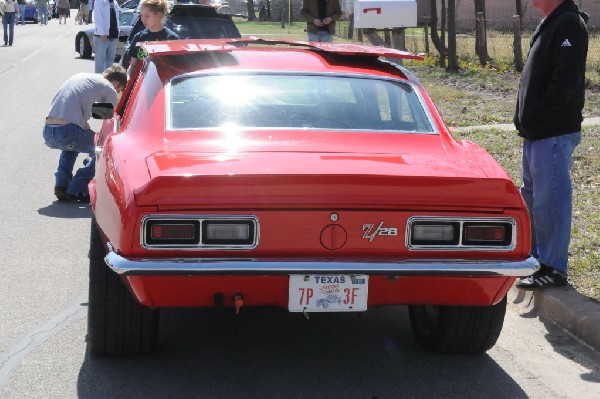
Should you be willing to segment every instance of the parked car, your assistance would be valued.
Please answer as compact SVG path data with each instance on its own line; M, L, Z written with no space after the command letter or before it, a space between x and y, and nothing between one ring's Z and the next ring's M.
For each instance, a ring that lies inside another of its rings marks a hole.
M122 10L119 14L119 32L120 38L117 44L116 57L117 62L122 55L124 50L124 41L126 41L132 26L136 21L138 14L136 11L128 10ZM76 34L75 43L75 51L79 54L80 58L91 58L94 51L94 46L95 46L93 38L94 36L95 28L92 26L81 30Z
M279 306L298 313L363 311L375 306L407 304L415 339L429 351L475 353L492 348L502 329L507 292L517 276L531 275L540 265L530 255L530 222L527 207L510 177L489 154L473 142L455 139L436 109L424 86L405 68L388 59L423 59L407 52L381 47L334 43L285 42L248 39L184 40L143 44L149 56L138 64L115 111L111 104L94 104L93 116L105 119L97 138L97 172L90 185L92 209L87 346L92 354L111 355L149 353L157 347L160 308L181 307L222 307L231 309L231 317L248 307Z
M211 6L185 3L177 3L172 7L167 19L165 26L177 33L181 39L187 39L191 38L200 39L227 38L240 38L241 34L232 19L233 16L220 14L217 9ZM129 32L127 41L125 43L123 52L128 48L131 41L135 34L145 28L139 17L139 13L136 13L136 20L131 27L124 27L121 31L121 39L127 31ZM127 55L121 58L121 62L124 67L128 67L130 62L129 56Z
M24 17L26 21L31 21L35 23L39 23L39 18L37 5L34 0L26 0Z

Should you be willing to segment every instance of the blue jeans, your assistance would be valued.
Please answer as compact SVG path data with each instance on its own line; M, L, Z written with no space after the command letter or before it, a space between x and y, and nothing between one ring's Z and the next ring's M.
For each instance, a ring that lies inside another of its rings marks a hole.
M568 254L571 232L572 210L572 187L570 173L573 161L572 155L575 148L581 141L581 132L575 132L570 134L539 140L524 139L522 162L523 184L521 188L521 193L528 207L532 226L532 256L539 259L540 263L550 266L566 277L567 273Z
M43 6L39 6L38 9L39 16L40 20L40 24L45 25L47 25L48 17L48 8Z
M317 33L307 32L309 42L332 42L333 38L329 31L325 30L318 30Z
M4 44L13 45L14 33L15 17L15 13L5 13L3 17L2 17L4 37Z
M22 24L25 25L25 12L26 6L23 4L19 4L18 6L19 10L20 18L19 18ZM17 22L18 24L18 21Z
M55 186L66 187L66 192L74 196L89 196L88 185L95 174L94 140L95 132L89 129L84 129L75 124L59 125L50 125L46 124L44 128L43 135L47 146L53 149L58 149L62 150L59 160L58 168L55 173ZM87 153L91 158L90 162L78 169L73 177L73 169L79 153Z
M95 61L95 73L102 73L109 67L113 64L115 60L117 41L119 39L109 39L106 41L102 40L102 38L98 36L94 36L95 54L94 53Z

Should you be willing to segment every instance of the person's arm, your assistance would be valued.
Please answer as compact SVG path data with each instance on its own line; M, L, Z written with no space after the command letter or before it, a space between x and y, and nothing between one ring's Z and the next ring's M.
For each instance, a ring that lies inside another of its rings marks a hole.
M312 10L310 6L310 0L303 0L302 5L300 12L301 16L303 17L306 22L315 24L315 25L319 26L323 25L318 17L318 9L317 11L317 15L314 15Z
M342 13L341 12L341 6L339 0L328 0L327 4L328 14L327 12L327 17L323 19L323 23L324 25L328 25L332 22L334 21L338 21L341 17Z
M139 60L138 59L138 58L131 57L130 64L127 70L128 76L131 76Z
M585 76L585 67L588 42L588 34L575 15L565 19L560 27L555 31L555 41L552 56L552 72L547 85L537 105L536 113L541 119L546 115L550 116L560 114L565 108L573 103Z
M130 63L127 71L129 77L132 73L139 60L138 56L139 48L137 45L140 39L141 31L134 35L128 48L128 54L130 58Z

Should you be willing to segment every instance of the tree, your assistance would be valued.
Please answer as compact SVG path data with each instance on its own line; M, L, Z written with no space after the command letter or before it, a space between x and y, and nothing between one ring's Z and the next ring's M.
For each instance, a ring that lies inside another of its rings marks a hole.
M248 21L255 21L256 19L256 15L254 9L254 1L252 0L247 0L247 5Z
M431 38L434 45L439 54L439 65L445 68L446 64L446 57L447 51L445 43L445 36L444 32L445 28L445 0L442 0L442 13L441 38L438 32L438 23L437 0L430 0L431 18Z
M524 8L523 10L522 0L516 0L516 11L518 16L519 16L520 28L521 32L523 29L523 14Z
M521 0L516 0L516 9L517 15L513 17L519 19L514 21L513 28L514 32L513 45L513 53L515 69L519 72L521 72L523 68L522 44L521 42L523 27L523 19L524 9Z
M487 45L487 32L486 19L485 0L474 0L475 10L476 31L475 50L478 57L481 65L486 65L490 58L488 54Z
M448 62L447 71L452 72L458 72L459 68L458 66L457 47L456 14L456 0L448 0Z

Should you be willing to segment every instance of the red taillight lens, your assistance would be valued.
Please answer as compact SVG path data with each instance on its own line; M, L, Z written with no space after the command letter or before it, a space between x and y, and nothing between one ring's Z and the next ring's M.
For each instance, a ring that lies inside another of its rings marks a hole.
M506 232L504 226L489 226L482 225L478 226L465 226L464 231L464 241L489 242L497 242L504 241Z
M154 240L190 240L194 239L196 233L196 229L194 224L155 224L151 226L151 238Z

